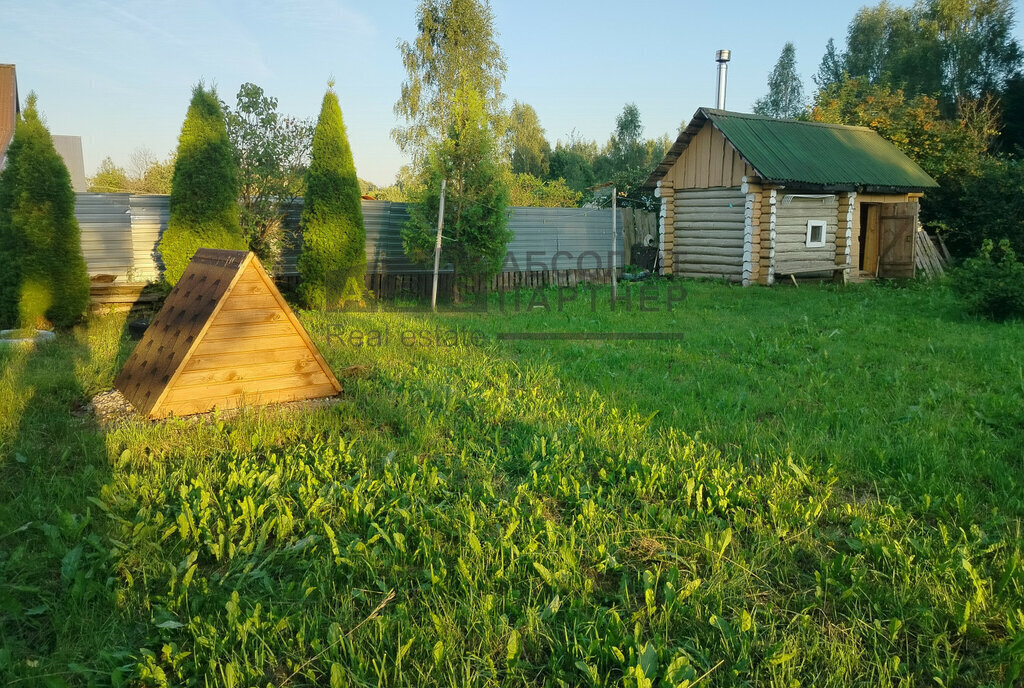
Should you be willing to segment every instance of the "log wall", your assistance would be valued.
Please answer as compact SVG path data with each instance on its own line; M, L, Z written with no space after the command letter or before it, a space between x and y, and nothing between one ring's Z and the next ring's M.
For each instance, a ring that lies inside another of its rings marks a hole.
M760 229L760 251L757 281L761 284L769 285L774 283L774 279L777 213L776 209L778 198L776 189L762 186L760 194L761 208L759 231Z
M855 252L856 245L856 238L853 231L857 192L850 192L839 195L838 220L838 226L837 230L835 263L844 270L846 279L850 276L850 271L859 256Z
M747 247L745 232L746 196L739 187L724 189L676 190L674 203L673 273L689 277L722 277L739 282L744 280L744 257Z
M818 198L808 198L797 195L782 195L776 205L775 273L788 274L803 274L819 272L831 272L835 270L835 258L837 253L836 236L838 225L839 203L836 194ZM808 247L806 243L807 235L807 225L809 220L821 220L826 222L825 246Z
M661 199L661 208L659 216L659 264L662 275L673 275L674 226L675 218L675 191L670 182L663 180L658 183L655 194Z
M762 269L761 250L762 232L761 225L763 210L763 190L760 182L745 176L740 191L745 194L744 233L744 268L743 281L744 285L762 281L761 273Z

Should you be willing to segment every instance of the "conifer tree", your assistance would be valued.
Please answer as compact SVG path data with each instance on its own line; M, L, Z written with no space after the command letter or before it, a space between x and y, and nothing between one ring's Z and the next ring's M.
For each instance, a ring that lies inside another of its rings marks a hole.
M306 190L302 215L303 247L298 263L301 280L299 295L308 308L337 307L347 300L361 300L366 267L364 226L359 183L338 99L331 81L323 99L321 111L314 131L310 166L306 175Z
M245 250L247 246L241 231L238 201L238 173L233 150L227 134L224 114L214 89L207 90L200 84L194 87L192 99L181 131L171 185L169 223L159 245L165 268L165 280L173 285L178 281L198 248L211 248Z
M89 304L89 278L80 243L80 229L74 214L75 197L67 167L54 147L51 135L41 120L36 105L36 95L32 93L17 124L12 142L8 150L6 167L0 174L0 327L36 328L50 323L63 328L82 318Z

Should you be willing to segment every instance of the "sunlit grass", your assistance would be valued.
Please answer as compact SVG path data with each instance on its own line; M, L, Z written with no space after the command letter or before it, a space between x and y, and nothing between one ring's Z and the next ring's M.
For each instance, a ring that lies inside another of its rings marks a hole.
M482 314L302 314L335 371L359 365L338 404L306 412L252 408L233 420L129 422L102 431L75 410L92 394L107 387L131 346L119 317L106 317L34 353L1 353L0 676L31 683L44 676L74 684L321 685L687 685L701 679L700 685L1002 685L1013 682L1024 658L1024 576L1021 565L1024 327L966 320L944 289L871 286L740 289L718 284L688 284L689 297L670 312L609 311L604 289L593 312L586 289L559 312L555 290L545 294L550 307ZM502 341L500 332L684 332L684 341ZM438 329L481 332L479 345L435 345ZM380 346L342 344L344 332L388 331ZM400 337L405 330L430 333L408 346Z

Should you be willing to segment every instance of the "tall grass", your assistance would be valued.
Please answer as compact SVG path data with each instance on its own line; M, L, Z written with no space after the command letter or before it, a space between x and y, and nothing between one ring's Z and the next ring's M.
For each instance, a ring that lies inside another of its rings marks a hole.
M125 423L103 430L73 411L91 394L107 386L130 348L117 317L105 318L37 353L2 353L0 534L0 677L21 684L116 685L1013 685L1024 661L1024 576L1021 565L1024 328L965 320L943 289L867 287L740 290L717 284L691 284L688 299L671 312L590 311L586 294L561 312L533 308L517 314L302 314L334 370L364 365L335 406L307 410L252 409L233 419ZM498 332L684 331L685 341L499 341ZM480 346L403 346L400 333L475 328L485 334ZM338 330L389 331L388 345L355 347L341 344Z

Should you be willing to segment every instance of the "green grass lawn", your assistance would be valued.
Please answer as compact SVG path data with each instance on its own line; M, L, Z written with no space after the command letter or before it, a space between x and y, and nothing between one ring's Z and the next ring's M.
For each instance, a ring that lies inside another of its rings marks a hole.
M592 313L587 289L559 312L557 291L545 292L551 311L506 302L506 312L447 314L303 314L302 318L336 372L359 365L339 404L309 411L249 410L233 420L132 422L101 429L83 408L92 395L107 388L131 349L123 317L101 317L37 351L0 351L0 685L379 686L383 685L874 686L1018 686L1024 664L1024 491L1024 324L997 325L968 319L943 287L869 285L738 288L712 283L686 283L688 298L667 312L661 283L656 312L609 311L605 287ZM509 341L501 333L626 332L684 333L674 341ZM479 332L475 344L424 346L437 331ZM388 332L382 346L350 346L352 332ZM420 333L416 347L401 341L406 330Z

